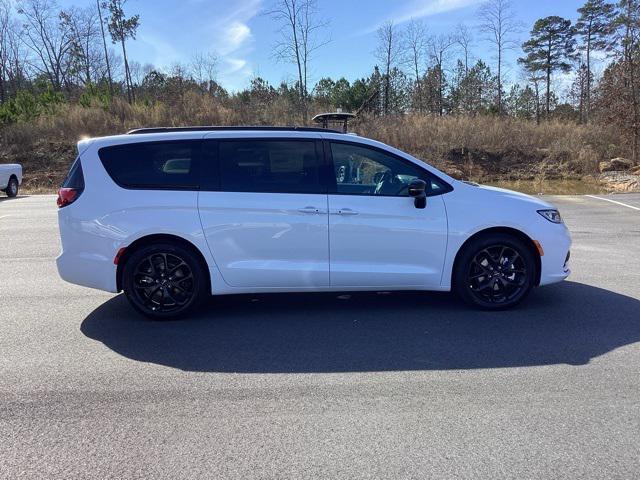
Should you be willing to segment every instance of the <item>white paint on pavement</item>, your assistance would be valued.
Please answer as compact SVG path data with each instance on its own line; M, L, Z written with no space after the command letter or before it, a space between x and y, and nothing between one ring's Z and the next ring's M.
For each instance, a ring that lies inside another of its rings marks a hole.
M600 200L605 201L625 207L635 210L640 211L640 208L617 201L606 198L590 195L584 195L587 197Z

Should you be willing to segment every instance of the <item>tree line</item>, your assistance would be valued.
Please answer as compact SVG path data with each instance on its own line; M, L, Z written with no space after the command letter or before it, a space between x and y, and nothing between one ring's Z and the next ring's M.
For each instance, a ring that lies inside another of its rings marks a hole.
M277 100L286 102L307 124L310 112L320 108L337 108L381 117L395 115L493 115L542 122L553 118L584 123L598 122L618 124L636 160L640 141L640 97L638 71L640 56L640 0L589 0L577 10L575 20L552 16L539 19L529 28L521 24L511 0L488 0L479 7L476 24L459 25L451 33L431 35L427 21L412 20L400 26L388 21L378 29L371 74L356 80L321 78L311 86L311 64L319 48L330 48L327 22L321 18L316 0L272 0L266 13L279 28L274 53L276 59L294 64L296 81L274 86L256 76L246 89L229 93L217 80L218 58L214 52L197 52L190 58L165 70L128 59L127 45L134 40L142 18L128 9L127 0L93 0L88 6L62 9L52 0L0 0L0 123L10 123L54 111L62 102L106 106L117 96L132 104L179 102L186 92L197 92L229 105L266 105ZM482 45L485 59L476 55Z

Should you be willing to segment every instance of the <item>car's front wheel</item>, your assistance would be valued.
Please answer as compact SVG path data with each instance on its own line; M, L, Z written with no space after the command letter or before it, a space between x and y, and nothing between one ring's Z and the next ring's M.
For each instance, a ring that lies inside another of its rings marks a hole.
M132 306L139 312L148 317L159 320L180 317L194 310L206 296L207 285L204 266L195 254L179 245L168 243L144 246L136 251L126 260L123 273L123 289Z
M531 249L521 240L517 237L505 234L491 234L472 241L464 250L456 263L454 274L454 282L455 290L466 303L483 309L494 310L508 309L517 305L528 295L534 285L536 274L536 263Z
M19 187L18 181L15 177L11 177L8 183L7 187L5 191L8 197L13 198L17 196L18 195Z

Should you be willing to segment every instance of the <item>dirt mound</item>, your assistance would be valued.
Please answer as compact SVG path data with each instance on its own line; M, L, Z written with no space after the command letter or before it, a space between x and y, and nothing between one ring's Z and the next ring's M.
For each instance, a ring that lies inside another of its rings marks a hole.
M572 178L586 173L582 164L571 161L569 153L552 153L548 150L542 149L527 153L517 150L509 150L501 152L490 152L478 150L451 149L442 165L443 169L449 174L457 178L471 179L479 181L532 180L542 177L553 180L558 179Z
M70 166L77 154L75 145L63 142L37 140L24 149L19 149L14 145L0 145L0 163L18 163L22 165L24 174L23 183L23 190L31 192L51 192L56 190L63 181Z

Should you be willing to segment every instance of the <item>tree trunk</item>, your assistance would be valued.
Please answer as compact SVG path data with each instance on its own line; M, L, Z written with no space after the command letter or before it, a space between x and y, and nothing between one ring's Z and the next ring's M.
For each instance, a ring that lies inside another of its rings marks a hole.
M536 124L540 126L540 100L539 96L540 96L538 80L536 80L534 86L535 86L536 106Z
M584 120L587 125L589 122L590 117L591 99L591 78L590 57L591 53L592 21L590 21L587 36L587 49L586 54L587 70L586 93L586 101L585 116Z
M414 64L416 79L416 89L418 104L418 109L419 113L422 113L422 96L420 79L419 74L419 60L416 52L414 50Z
M88 34L85 45L85 47L86 57L84 62L86 79L86 83L87 85L91 85L91 77L89 52L90 44L90 38Z
M551 84L550 86L551 78L551 38L548 45L547 59L546 78L546 112L547 120L549 120L550 114L550 102Z
M111 72L106 41L102 16L101 12L100 1L96 0L98 11L100 24L103 43L105 58L106 65L107 69L109 94L112 98L113 95L113 85Z
M107 78L109 81L109 95L113 98L113 79L111 76L111 65L109 65L109 53L107 50L107 40L104 34L104 23L102 23L102 11L100 7L100 0L96 0L96 4L98 5L98 16L100 20L100 32L102 32L102 45L104 48L104 60L107 65Z
M295 54L299 80L299 93L303 118L303 122L306 126L308 120L308 116L306 102L306 86L304 83L304 79L302 69L302 61L300 55L297 28L297 21L295 17L295 12L290 18L290 20L293 33L294 50Z
M388 115L389 105L390 81L391 54L392 44L392 36L389 37L389 42L387 46L387 56L385 68L385 78L384 91L383 112L384 116Z
M502 57L502 47L500 44L498 47L498 105L498 113L500 117L502 114L502 79L501 75Z
M439 110L439 114L441 117L444 116L443 99L443 79L442 60L441 56L440 61L438 68L438 94Z
M127 91L127 95L128 103L131 104L132 102L132 94L130 80L128 61L126 53L126 48L125 46L124 35L121 40L125 69L125 82Z
M629 53L629 70L630 82L633 110L633 144L632 159L635 165L638 163L638 148L640 133L640 114L637 95L635 68L635 62L633 58L633 53Z
M632 13L632 2L628 2L627 7L627 14L626 37L627 41L625 47L625 54L629 76L631 100L633 109L632 142L632 159L635 165L638 163L638 151L640 131L640 115L638 103L636 83L635 65L634 56L638 45L634 41L634 33L631 24L633 16Z

